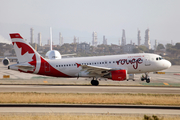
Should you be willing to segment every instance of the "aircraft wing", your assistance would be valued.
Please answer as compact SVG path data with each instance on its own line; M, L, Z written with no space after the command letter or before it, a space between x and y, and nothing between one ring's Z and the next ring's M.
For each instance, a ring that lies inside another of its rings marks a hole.
M78 54L74 53L72 54L63 54L60 56L73 56Z
M2 62L5 66L10 64L10 60L18 60L17 57L8 57L0 56L0 59L3 59Z
M3 58L13 59L14 60L18 58L16 57L8 57L0 56L0 58L5 59Z
M81 66L82 68L81 72L82 71L84 71L89 73L89 75L93 75L102 76L110 72L111 71L115 70L119 70L121 69L116 69L105 67L101 67L89 65L81 65L76 63L78 67Z

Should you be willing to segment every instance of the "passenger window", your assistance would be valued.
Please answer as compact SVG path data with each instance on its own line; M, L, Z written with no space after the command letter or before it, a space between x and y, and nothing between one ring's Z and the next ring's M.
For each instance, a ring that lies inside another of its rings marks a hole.
M100 63L101 65L101 62Z
M91 65L91 63L88 64Z
M60 65L59 66L60 68Z
M158 58L155 59L158 60Z
M104 64L104 62L101 63Z
M63 67L63 65L60 66Z
M96 64L96 63L95 62L95 64Z
M58 67L58 65L55 66Z
M112 62L115 63L115 61Z
M110 60L109 63L111 63Z
M71 66L70 63L69 66Z
M107 64L107 62L104 63Z

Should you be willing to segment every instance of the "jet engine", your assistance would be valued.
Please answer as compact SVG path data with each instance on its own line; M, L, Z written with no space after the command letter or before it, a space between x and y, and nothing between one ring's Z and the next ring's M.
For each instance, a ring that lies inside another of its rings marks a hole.
M114 80L115 81L122 81L127 79L127 71L125 70L114 70L112 71L111 71L107 74L103 76L103 77Z
M3 65L7 66L8 64L9 66L10 61L9 60L6 56L2 61Z

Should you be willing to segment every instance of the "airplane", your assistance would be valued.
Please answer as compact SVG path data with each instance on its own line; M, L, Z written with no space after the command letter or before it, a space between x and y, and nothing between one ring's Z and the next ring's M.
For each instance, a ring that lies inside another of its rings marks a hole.
M62 59L62 57L73 56L78 55L76 53L70 54L63 54L61 55L59 51L55 50L52 49L52 29L50 26L50 50L45 54L45 58L52 59ZM4 59L2 61L3 65L7 66L8 65L10 64L10 60L16 60L17 62L17 57L6 57L0 56L0 58Z
M46 59L44 58L27 43L19 33L12 33L10 35L15 52L19 62L18 64L8 65L8 69L20 71L20 72L36 74L49 76L60 77L65 77L69 78L74 77L80 78L78 77L88 77L94 78L91 80L91 84L95 86L99 85L99 83L98 78L102 78L109 79L116 81L123 81L128 79L128 74L145 73L145 76L141 79L146 81L148 83L150 82L150 78L148 74L149 72L153 72L163 70L168 68L172 65L171 64L168 60L163 59L160 55L147 53L132 54L114 55L104 56L82 57L59 59Z

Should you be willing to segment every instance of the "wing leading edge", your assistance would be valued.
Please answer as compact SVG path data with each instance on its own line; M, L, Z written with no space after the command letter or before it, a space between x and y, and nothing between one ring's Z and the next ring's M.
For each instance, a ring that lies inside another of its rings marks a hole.
M121 69L116 69L105 67L101 67L89 65L83 65L76 63L77 65L77 67L82 67L82 70L80 70L86 72L90 75L94 75L103 77L105 75L111 72L112 71L119 70L123 70Z

